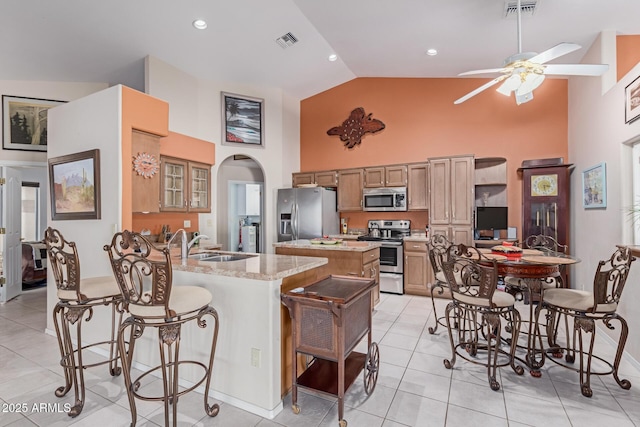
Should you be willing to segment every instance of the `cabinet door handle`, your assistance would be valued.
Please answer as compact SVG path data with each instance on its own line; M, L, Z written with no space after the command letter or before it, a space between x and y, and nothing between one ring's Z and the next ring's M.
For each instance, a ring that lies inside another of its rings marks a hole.
M358 273L352 272L348 272L347 275L354 276L358 277L359 275Z

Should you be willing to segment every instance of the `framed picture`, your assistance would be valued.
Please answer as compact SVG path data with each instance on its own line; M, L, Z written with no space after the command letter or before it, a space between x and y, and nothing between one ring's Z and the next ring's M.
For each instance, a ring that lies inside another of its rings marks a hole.
M639 76L625 88L625 123L630 123L636 120L640 117L640 76Z
M585 209L598 208L606 208L606 166L604 162L587 169L582 172L583 198L583 206Z
M6 149L30 151L47 151L47 110L65 102L61 101L2 95L3 129L3 148Z
M264 147L264 100L262 99L221 92L222 107L223 131L222 140L224 145L235 145Z
M98 149L48 159L49 169L50 195L51 204L52 220L100 219L100 158Z

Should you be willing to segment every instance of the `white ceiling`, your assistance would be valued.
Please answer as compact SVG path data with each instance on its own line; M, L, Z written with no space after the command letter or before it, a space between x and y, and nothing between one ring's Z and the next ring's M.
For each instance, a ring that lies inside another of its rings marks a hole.
M143 57L151 55L199 78L281 88L292 96L303 99L357 77L451 77L468 70L501 67L504 59L518 51L516 18L504 18L505 0L175 0L0 0L0 80L28 80L121 83L144 91ZM561 42L574 42L582 45L583 49L554 62L569 63L578 62L601 31L613 30L620 34L640 34L640 0L538 0L536 12L522 17L522 51L543 51ZM289 31L300 41L283 50L274 40ZM207 30L197 31L190 24L198 17L208 21ZM429 48L437 48L440 54L432 58L424 53ZM340 58L334 63L327 60L329 53L336 53Z

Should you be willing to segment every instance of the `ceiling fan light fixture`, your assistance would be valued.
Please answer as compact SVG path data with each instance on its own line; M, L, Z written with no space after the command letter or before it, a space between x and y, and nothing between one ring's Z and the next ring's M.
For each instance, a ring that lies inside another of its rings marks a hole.
M544 74L532 73L528 73L522 81L521 85L517 88L516 92L516 96L521 95L525 95L532 92L541 85L545 78Z
M515 74L513 74L504 81L504 82L496 91L505 96L510 96L512 91L516 90L519 86L521 84L519 76Z
M527 102L531 101L533 98L533 93L531 92L529 92L524 94L518 95L517 92L515 96L517 105L520 105Z

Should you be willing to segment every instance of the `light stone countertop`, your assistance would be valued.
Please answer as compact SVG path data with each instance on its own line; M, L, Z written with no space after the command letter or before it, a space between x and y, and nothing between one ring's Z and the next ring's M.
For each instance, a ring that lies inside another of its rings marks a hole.
M256 255L242 260L221 262L203 261L195 259L180 260L180 248L171 248L172 266L173 270L232 277L269 281L281 279L315 268L320 267L328 263L328 259L319 257L294 256L270 254L252 254L223 251L215 251L216 253L223 254ZM202 250L194 251L190 255L208 251Z
M426 242L429 240L428 239L425 234L420 234L422 235L413 235L405 237L404 236L404 241L413 242Z
M338 244L314 244L310 243L310 240L299 240L288 242L282 242L274 243L272 247L283 247L290 248L309 249L343 251L365 252L369 250L377 248L381 246L380 242L360 241L355 241L346 239Z

